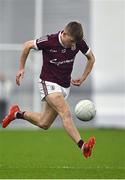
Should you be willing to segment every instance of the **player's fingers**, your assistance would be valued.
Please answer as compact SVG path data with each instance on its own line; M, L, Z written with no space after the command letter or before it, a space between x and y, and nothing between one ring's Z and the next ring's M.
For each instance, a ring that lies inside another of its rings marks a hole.
M21 75L20 74L16 76L16 84L19 85L20 85L20 79Z
M79 83L75 83L72 85L79 86L81 85Z
M71 83L76 86L80 86L80 84L81 84L79 79L75 80L71 80Z
M16 79L16 83L19 87L20 84L20 82L17 76Z
M71 84L75 83L73 82L75 81L71 79Z
M75 80L72 80L71 83L73 85L77 84L76 83Z
M76 82L71 83L76 86L80 86L80 83Z
M24 72L22 72L21 75L21 79L25 78L24 77Z
M72 78L71 82L74 83L78 82L77 78L76 80L74 80Z

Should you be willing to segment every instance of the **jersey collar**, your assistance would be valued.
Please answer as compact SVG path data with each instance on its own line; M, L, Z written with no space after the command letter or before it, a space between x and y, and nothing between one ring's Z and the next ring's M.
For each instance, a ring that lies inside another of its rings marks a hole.
M61 39L61 33L64 31L60 31L58 35L59 43L65 48L66 48L63 43Z

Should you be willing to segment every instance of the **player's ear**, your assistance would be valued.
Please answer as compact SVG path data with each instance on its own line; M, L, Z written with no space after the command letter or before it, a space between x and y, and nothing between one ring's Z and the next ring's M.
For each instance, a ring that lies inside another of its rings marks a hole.
M67 32L65 32L65 29L62 33L63 36L66 36L67 34Z

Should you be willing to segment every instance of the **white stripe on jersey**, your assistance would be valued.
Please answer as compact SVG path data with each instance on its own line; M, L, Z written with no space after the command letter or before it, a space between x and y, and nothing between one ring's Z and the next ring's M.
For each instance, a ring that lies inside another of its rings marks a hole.
M92 49L89 48L87 52L84 54L87 55L90 51Z
M34 49L37 50L38 50L38 48L36 44L36 40L34 40Z
M41 37L37 40L36 38L34 41L34 49L37 50L38 50L38 49L37 45L39 43L46 41L48 41L48 36L45 36ZM36 40L37 42L37 43L36 45Z

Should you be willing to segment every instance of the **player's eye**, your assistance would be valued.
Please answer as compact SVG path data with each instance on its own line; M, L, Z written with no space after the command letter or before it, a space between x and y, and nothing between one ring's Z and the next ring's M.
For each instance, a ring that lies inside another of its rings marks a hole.
M70 42L72 43L76 43L75 40L71 39Z

